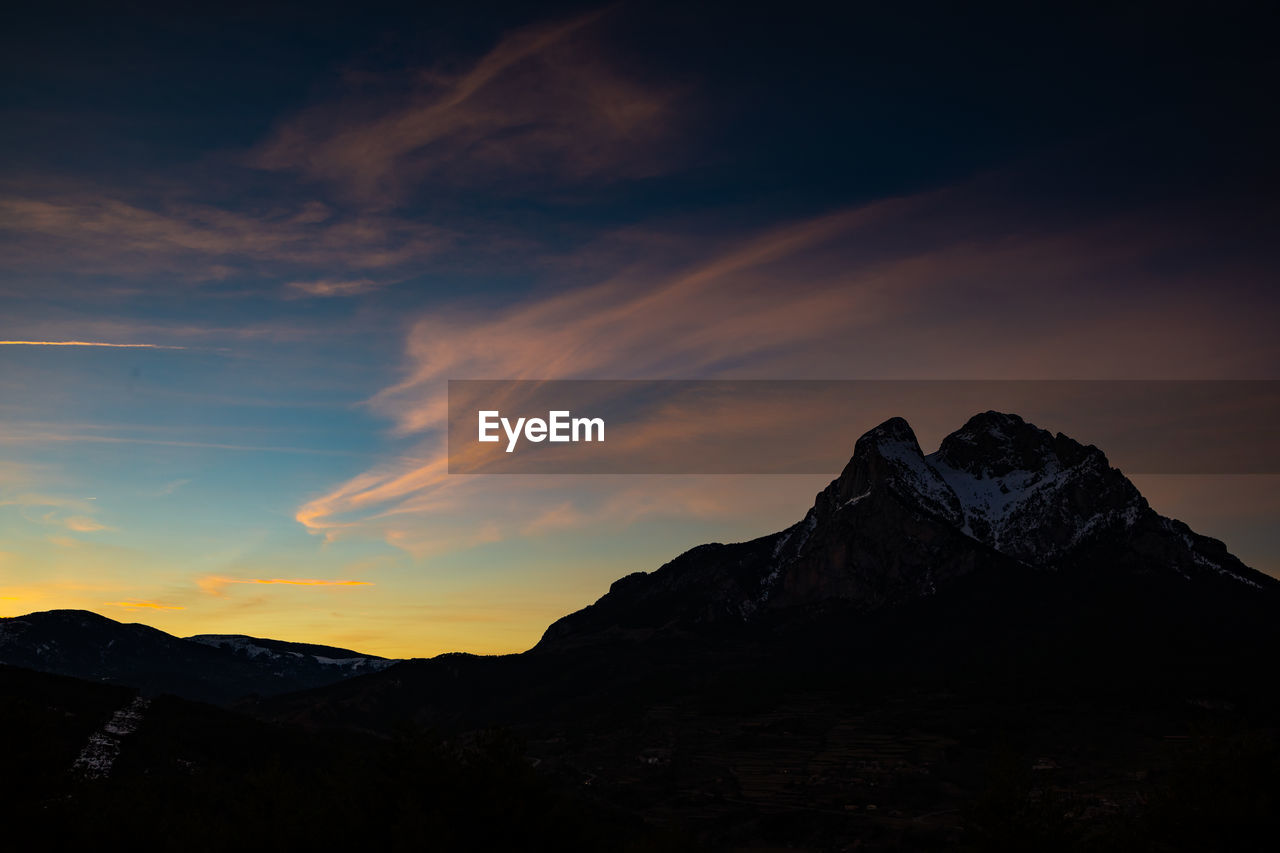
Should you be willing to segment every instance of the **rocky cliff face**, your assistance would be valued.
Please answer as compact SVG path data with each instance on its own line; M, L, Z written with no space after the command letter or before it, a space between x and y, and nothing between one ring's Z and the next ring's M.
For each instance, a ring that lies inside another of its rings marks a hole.
M651 573L638 573L619 580L599 602L554 623L543 636L543 646L609 634L642 635L660 630L745 621L832 603L866 612L929 595L977 572L1110 571L1176 577L1187 583L1224 584L1276 591L1277 581L1243 565L1220 542L1194 533L1185 524L1157 515L1123 473L1111 467L1102 451L1027 423L1016 415L985 411L945 438L937 451L925 456L905 419L892 418L858 438L850 461L838 478L820 493L806 516L790 528L750 542L699 546Z

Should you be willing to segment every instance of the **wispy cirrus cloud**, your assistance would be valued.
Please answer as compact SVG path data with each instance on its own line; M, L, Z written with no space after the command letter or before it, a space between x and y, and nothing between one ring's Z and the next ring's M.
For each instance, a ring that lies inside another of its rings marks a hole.
M685 238L677 266L660 266L641 252L590 285L517 302L499 310L455 304L421 317L407 335L405 377L369 400L401 437L420 436L419 463L388 461L304 503L296 520L328 538L374 534L419 556L498 538L599 523L603 506L617 518L655 514L696 515L721 512L735 503L722 481L697 488L656 485L601 491L589 487L450 476L444 453L448 379L685 378L1191 378L1235 377L1264 369L1268 334L1247 301L1225 300L1207 312L1202 296L1204 270L1180 271L1163 260L1169 251L1211 237L1189 219L1148 214L1078 223L1026 216L1012 232L1007 200L993 215L981 181L917 196L891 199L749 234L711 239ZM1249 293L1260 285L1256 270L1238 267L1215 280ZM1213 340L1254 340L1256 348L1237 346L1231 361ZM657 443L671 426L657 421L651 439ZM847 425L851 441L867 425Z
M10 235L5 264L12 267L59 268L77 272L139 275L165 272L193 281L222 279L237 273L297 269L361 271L389 269L425 259L442 250L452 239L448 231L429 224L371 212L340 212L320 202L307 202L285 209L238 210L174 198L143 203L120 191L82 189L61 191L35 186L24 192L11 191L0 194L0 235Z
M252 452L302 454L325 456L362 456L366 454L359 451L279 445L255 445L214 442L191 441L129 436L115 436L85 433L58 433L39 431L23 432L16 431L0 434L0 444L31 445L70 443L149 445L153 446Z
M4 459L0 459L0 488L10 489L18 487L29 487L33 484L42 480L47 482L51 475L46 466L38 466L29 462ZM0 496L0 505L4 505L5 499Z
M116 528L98 521L91 515L97 510L93 498L71 498L62 496L32 493L22 493L0 499L0 506L15 506L21 508L26 519L34 523L41 523L58 527L77 533L92 533L116 530ZM27 513L28 508L54 508L33 517Z
M8 497L0 498L0 506L16 506L22 508L23 515L28 521L50 525L69 530L74 533L99 533L117 529L92 517L97 508L92 498L73 498L27 492ZM32 507L55 507L34 517L27 514L27 510Z
M192 482L191 478L182 478L170 481L164 484L157 489L143 493L148 497L166 497L174 494L182 488Z
M509 196L532 188L557 193L582 181L607 182L656 174L675 162L676 90L636 78L613 59L598 26L610 9L559 22L538 24L507 32L483 55L427 68L348 73L343 90L305 110L282 118L266 138L246 152L222 152L217 163L183 176L127 187L72 182L60 177L16 176L0 184L0 265L14 270L123 278L125 282L96 292L134 295L162 285L248 280L247 287L273 289L286 298L359 296L386 288L465 248L471 250L467 267L479 256L509 258L513 246L526 253L536 251L537 235L515 233L474 211L478 199ZM399 204L417 194L430 199L429 211Z
M380 289L387 284L364 278L359 279L345 280L324 279L311 281L291 281L285 287L300 296L321 297L343 297L354 296Z
M216 575L203 577L197 581L197 585L204 593L215 596L221 596L225 587L229 585L276 585L306 587L346 588L373 586L373 582L353 580L333 580L298 578L238 578Z
M555 23L533 25L507 33L489 52L459 71L438 67L405 75L349 74L349 93L283 121L253 155L252 162L263 169L291 171L330 184L367 204L382 204L399 199L423 182L489 184L553 177L558 180L604 179L609 181L652 174L662 169L667 152L662 144L672 130L674 92L641 82L623 73L592 32L607 10Z
M847 251L830 255L831 245L890 219L905 217L928 200L899 199L784 226L725 243L676 270L633 263L598 284L514 305L504 311L439 310L415 323L407 342L408 368L404 380L374 396L371 406L389 417L399 435L424 435L420 464L390 463L364 473L299 507L296 517L305 526L330 538L374 530L393 544L420 556L521 534L529 535L609 518L632 521L650 514L674 513L702 517L725 512L729 505L710 489L679 482L626 486L610 495L556 501L545 484L504 481L501 495L482 480L449 476L440 431L447 417L447 378L646 378L715 376L748 364L784 375L802 358L852 330L886 321L896 302L879 280L885 270L861 288L851 286L851 274L838 265L853 263ZM436 523L456 513L466 516L483 503L482 523ZM805 280L808 284L779 292L780 265L788 278ZM528 507L550 504L556 508L528 519ZM883 256L858 261L874 269Z
M73 532L89 533L115 530L116 528L103 524L88 516L71 516L58 519L50 517L46 520L55 521Z
M56 507L84 513L93 512L93 506L88 500L81 498L76 498L32 492L24 492L0 499L0 506L43 507Z

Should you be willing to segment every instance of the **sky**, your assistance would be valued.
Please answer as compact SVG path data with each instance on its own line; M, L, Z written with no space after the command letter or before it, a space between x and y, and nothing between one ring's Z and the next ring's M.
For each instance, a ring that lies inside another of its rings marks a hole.
M596 600L618 576L657 567L697 543L754 538L799 520L829 476L450 476L442 431L448 379L1280 379L1275 101L1276 57L1250 7L1108 4L1104 10L1017 3L976 12L933 4L802 4L748 10L741 4L320 4L23 8L7 13L0 49L0 616L74 606L177 633L240 633L345 646L396 657L526 650L552 620ZM1134 475L1154 507L1226 542L1246 563L1280 577L1280 476ZM875 422L847 424L851 446ZM928 452L945 433L919 431Z

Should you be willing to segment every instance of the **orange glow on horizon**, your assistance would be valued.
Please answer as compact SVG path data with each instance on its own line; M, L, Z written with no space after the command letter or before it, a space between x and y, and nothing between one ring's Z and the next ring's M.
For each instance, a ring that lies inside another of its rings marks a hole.
M230 579L220 578L219 580L225 583L279 584L309 586L362 586L373 585L374 582L345 580L292 579Z
M201 590L211 595L221 595L221 587L231 584L278 585L317 587L342 587L373 586L374 582L351 580L334 580L295 578L234 578L222 576L209 576L200 579L197 583Z

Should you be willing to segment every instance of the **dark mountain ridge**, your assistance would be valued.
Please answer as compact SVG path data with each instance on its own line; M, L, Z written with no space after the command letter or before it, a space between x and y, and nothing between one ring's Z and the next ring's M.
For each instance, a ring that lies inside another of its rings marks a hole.
M263 703L262 713L315 725L386 729L390 722L455 729L478 725L513 725L610 715L672 695L740 695L769 685L823 690L855 680L865 690L908 683L924 689L964 687L984 696L1003 691L1118 690L1133 695L1266 689L1256 677L1280 651L1280 581L1242 565L1222 544L1156 512L1099 449L1034 427L1013 414L978 414L926 457L905 420L894 418L861 436L843 473L819 493L805 518L783 531L746 542L697 546L653 572L626 575L596 603L556 621L529 653L494 657L455 655L406 662L382 673Z
M418 677L466 681L481 672L515 669L501 678L519 683L543 655L561 655L551 672L535 676L540 696L559 683L567 702L581 693L562 654L583 648L585 669L641 640L655 660L669 654L672 667L711 656L732 672L735 659L776 662L796 671L812 666L806 645L852 649L876 645L887 668L937 670L958 655L972 658L983 644L1016 634L1025 653L1088 669L1087 648L1159 646L1163 657L1195 637L1202 650L1262 650L1270 641L1280 582L1241 563L1219 542L1155 512L1129 480L1097 448L1033 426L1015 415L990 411L975 416L926 456L906 420L892 418L858 438L850 461L799 522L782 531L742 543L699 545L650 573L639 572L617 580L599 601L554 622L531 652L498 658L452 655L382 671L398 663L344 649L228 635L200 635L183 640L142 625L126 625L84 611L53 611L0 620L0 662L215 702L319 688L324 695L376 693ZM433 695L413 715L432 709L462 725L475 704L455 692L444 698ZM283 703L301 708L313 700L309 694ZM1112 664L1126 652L1098 652ZM609 668L581 684L598 684Z
M167 693L205 701L225 702L252 695L274 695L323 685L390 666L395 662L343 649L237 636L205 635L183 639L138 623L120 623L87 610L54 610L0 619L0 663L93 681L132 686L149 693Z

